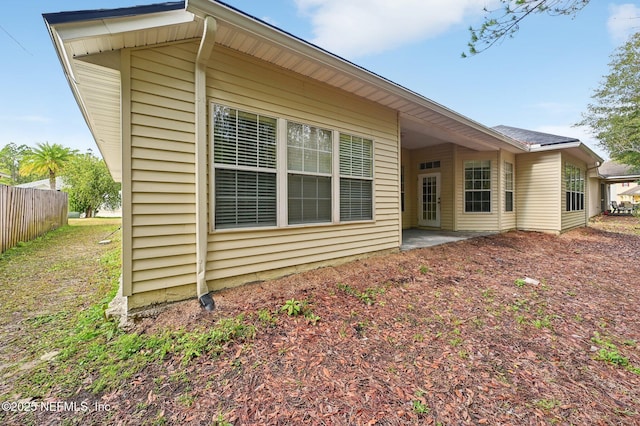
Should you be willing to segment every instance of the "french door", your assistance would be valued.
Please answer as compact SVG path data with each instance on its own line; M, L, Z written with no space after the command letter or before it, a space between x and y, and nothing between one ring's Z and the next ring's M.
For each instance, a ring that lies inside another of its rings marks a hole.
M440 173L432 173L430 174L423 174L418 176L418 223L420 226L440 228Z

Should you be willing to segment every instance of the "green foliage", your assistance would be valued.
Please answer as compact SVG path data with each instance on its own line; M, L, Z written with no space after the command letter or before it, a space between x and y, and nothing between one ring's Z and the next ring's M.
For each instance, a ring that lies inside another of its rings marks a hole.
M60 174L68 162L75 153L75 151L56 143L52 144L46 143L38 143L36 148L27 153L24 157L20 167L20 174L27 175L35 173L38 174L46 174L49 179L51 189L55 189L55 180Z
M364 303L368 305L374 305L377 295L385 293L385 288L381 287L369 287L362 292L354 288L347 284L342 284L341 283L337 284L338 289L339 289L347 294L355 297L359 299Z
M275 318L274 317L270 311L266 309L260 309L257 314L258 320L264 324L269 326L273 326L277 323L277 319Z
M305 314L305 318L313 325L315 325L320 319L320 317L314 313L310 312L306 313Z
M500 0L501 7L491 10L484 8L485 15L483 24L478 28L469 27L470 39L468 43L468 52L472 55L480 53L506 38L512 38L519 31L522 20L531 15L545 13L553 16L560 15L574 16L588 4L591 0ZM462 58L467 57L466 53L462 53Z
M592 337L591 341L601 347L597 352L595 359L601 361L617 366L622 367L631 372L640 375L640 368L631 364L628 358L621 354L617 346L608 339L601 336L598 332L594 332L594 337ZM623 343L627 346L628 339Z
M425 415L429 413L430 409L426 404L419 400L413 400L412 403L412 408L415 413L421 415Z
M283 312L290 316L297 316L302 315L314 326L320 319L320 317L314 313L312 311L307 301L299 301L293 298L286 301L282 307L280 308L280 312Z
M205 330L186 331L182 330L160 332L153 334L126 333L112 320L107 319L104 314L105 308L117 289L115 285L113 289L102 301L79 313L76 317L71 328L52 346L60 351L54 363L54 368L45 364L36 368L33 374L23 380L21 392L26 395L34 397L42 395L56 385L68 390L77 389L81 382L87 381L87 376L92 377L88 389L96 393L114 388L143 369L146 364L162 360L171 355L178 357L183 365L187 365L193 359L204 355L217 356L222 352L225 345L233 341L239 342L251 339L255 336L255 327L245 323L242 315L232 318L224 318ZM37 323L47 319L41 318L33 321Z
M86 152L86 154L76 155L72 157L66 166L63 175L65 182L65 191L69 193L69 199L71 211L85 212L87 217L91 217L103 205L109 208L117 208L120 204L120 184L115 182L111 176L103 160L99 159L91 154Z
M519 278L514 281L514 283L515 285L520 288L524 287L526 285L526 281L523 279Z
M545 409L543 410L549 411L561 405L561 401L554 399L540 399L536 401L535 405L540 408Z
M229 422L227 422L222 414L218 414L218 415L214 421L214 426L233 426L233 424Z
M611 57L610 68L610 73L604 77L599 86L591 96L593 102L587 106L587 112L582 114L582 121L576 124L589 127L594 137L600 141L600 145L610 153L611 158L625 164L640 167L640 98L638 94L640 90L640 33L634 33L628 42L618 48Z
M16 145L15 143L11 142L0 149L0 172L9 176L6 178L0 178L0 184L15 185L30 182L37 180L43 179L47 177L47 173L36 173L20 174L20 168L26 157L32 153L32 149L26 145Z
M295 299L290 299L289 301L288 299L280 309L281 312L285 312L290 316L296 316L301 314L303 310L303 303Z

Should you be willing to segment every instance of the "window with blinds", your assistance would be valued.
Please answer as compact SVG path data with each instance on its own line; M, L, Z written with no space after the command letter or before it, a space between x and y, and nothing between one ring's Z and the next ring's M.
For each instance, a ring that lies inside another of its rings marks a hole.
M340 221L371 220L373 216L373 197L372 190L373 168L373 144L372 140L346 134L340 134L339 148L340 160Z
M261 226L275 226L277 222L276 136L277 119L238 110L220 105L213 105L212 111L213 119L213 152L215 192L214 201L215 206L214 221L216 229Z
M212 103L210 111L212 198L213 211L212 224L214 229L228 229L329 223L343 221L371 220L373 216L373 140L339 133L333 130L245 111L231 107Z

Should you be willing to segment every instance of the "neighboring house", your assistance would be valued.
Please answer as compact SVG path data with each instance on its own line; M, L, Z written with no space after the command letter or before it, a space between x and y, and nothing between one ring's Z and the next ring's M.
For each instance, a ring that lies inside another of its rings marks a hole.
M628 165L619 163L614 161L605 161L599 169L599 173L604 182L608 184L607 205L610 205L611 200L619 203L625 201L630 201L634 203L640 202L640 188L638 188L638 181L640 181L640 171Z
M71 88L113 177L122 182L123 210L123 258L122 291L128 311L152 304L199 296L204 304L210 303L209 291L399 249L404 228L492 231L523 229L557 233L584 224L598 209L592 207L591 174L602 159L578 141L565 138L557 144L536 142L530 133L520 139L482 125L428 99L223 3L206 0L194 0L118 9L56 13L43 15Z
M26 183L17 185L14 185L17 187L38 189L51 190L49 178L41 180ZM57 176L55 179L56 186L55 191L61 191L64 183L61 177Z
M629 183L627 189L622 192L618 194L621 198L621 202L629 201L634 204L640 203L640 185L637 183ZM623 188L625 188L625 184L622 184Z

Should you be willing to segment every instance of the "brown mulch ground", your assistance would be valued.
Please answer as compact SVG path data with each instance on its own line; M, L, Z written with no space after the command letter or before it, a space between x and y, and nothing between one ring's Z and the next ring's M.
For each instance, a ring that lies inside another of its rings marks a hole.
M475 425L524 425L557 424L596 425L640 424L640 224L636 218L601 217L591 227L574 230L560 236L523 232L513 232L363 260L215 293L216 312L203 312L196 301L175 304L154 319L145 319L136 325L139 332L150 332L169 327L191 329L241 314L258 328L255 338L247 342L229 344L220 357L203 355L182 368L178 357L147 367L143 373L118 390L100 397L112 409L107 413L93 413L86 423L141 424L165 419L168 424L213 424L219 418L236 425L405 425L410 424ZM309 303L308 308L321 319L314 325L304 318L279 313L273 326L266 325L256 314L261 308L274 312L291 298ZM620 357L602 361L601 348ZM368 290L372 304L366 304L361 296ZM536 279L539 284L516 281L525 278ZM183 380L170 380L180 371Z

